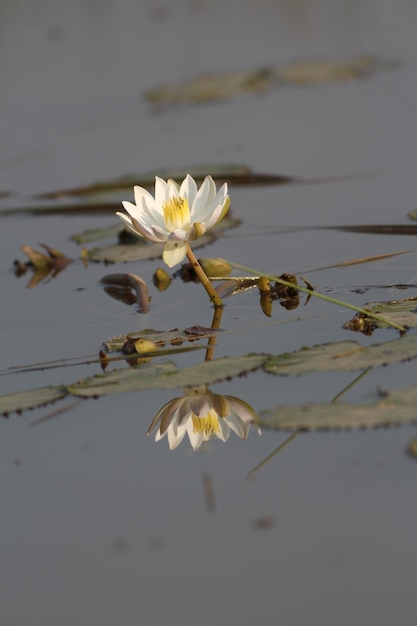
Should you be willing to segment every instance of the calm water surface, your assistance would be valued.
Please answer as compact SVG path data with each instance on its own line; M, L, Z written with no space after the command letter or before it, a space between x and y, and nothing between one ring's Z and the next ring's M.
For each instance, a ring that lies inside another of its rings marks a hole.
M360 306L370 300L403 298L404 292L376 287L390 283L416 283L416 253L364 265L318 271L314 269L353 258L416 248L413 236L368 235L306 228L313 226L380 223L408 224L407 212L416 208L417 8L413 2L252 1L102 2L3 1L0 6L0 190L13 193L0 207L24 205L33 193L80 185L128 173L205 163L244 163L259 172L282 173L306 179L347 177L334 182L278 187L231 188L232 208L243 224L204 250L204 256L223 256L261 270L302 273L317 287ZM415 624L416 546L416 464L405 452L406 443L416 434L414 427L353 433L302 434L249 480L245 476L287 437L286 433L252 431L246 442L232 436L226 444L214 442L196 454L185 440L175 452L145 436L149 423L161 406L182 391L159 390L80 402L69 412L33 427L32 422L48 413L49 407L9 418L0 423L1 545L0 621L8 626L95 624L247 624L277 621L293 626ZM151 286L156 261L125 266L71 265L59 277L28 291L28 276L16 280L11 267L22 246L45 242L76 258L80 250L68 237L86 228L115 224L114 216L33 216L21 214L0 218L2 299L1 316L2 367L95 354L106 338L147 327L162 329L210 324L211 311L199 285L175 282L166 293L151 289L152 309L146 316L107 296L97 283L109 270L138 272ZM366 80L306 87L286 87L205 106L183 106L156 113L142 100L144 91L164 83L174 84L205 72L252 68L304 57L343 61L366 53L401 62L396 70L374 74ZM227 300L221 327L241 331L220 338L215 357L265 351L278 353L317 343L353 338L341 326L352 315L317 300L290 312L275 303L271 321L261 314L256 293L249 292ZM327 402L356 376L352 371L280 379L259 373L213 386L215 392L238 396L260 410L280 404ZM412 362L372 371L344 397L347 402L372 402L378 389L415 385L416 365ZM72 381L97 372L96 365L0 376L1 393ZM365 345L396 336L392 330L354 338ZM201 362L204 352L175 356L180 366ZM216 505L207 508L203 483L210 477ZM351 290L363 284L376 286L364 296ZM283 233L284 226L307 227Z

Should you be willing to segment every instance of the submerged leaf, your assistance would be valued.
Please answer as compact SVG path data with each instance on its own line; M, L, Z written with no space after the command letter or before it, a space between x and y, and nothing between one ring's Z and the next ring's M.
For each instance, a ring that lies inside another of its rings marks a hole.
M417 386L385 393L375 403L355 405L341 403L313 404L301 406L285 406L261 412L259 425L263 428L281 430L291 430L295 429L308 430L332 430L359 429L391 426L417 422L416 404L417 400Z

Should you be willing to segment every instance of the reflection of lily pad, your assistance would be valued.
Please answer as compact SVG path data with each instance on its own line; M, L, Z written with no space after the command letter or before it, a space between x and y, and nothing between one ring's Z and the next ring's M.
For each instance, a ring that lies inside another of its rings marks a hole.
M315 404L300 406L285 406L266 411L260 412L260 427L271 429L284 430L303 429L301 430L358 429L391 426L413 422L417 422L416 406L417 402L417 386L385 393L374 403L359 405L342 404L342 403Z
M277 375L298 375L323 371L344 371L374 367L407 360L417 358L417 334L402 337L388 342L366 346L361 346L358 342L348 341L321 344L316 346L303 348L297 351L271 357L264 366L265 371Z

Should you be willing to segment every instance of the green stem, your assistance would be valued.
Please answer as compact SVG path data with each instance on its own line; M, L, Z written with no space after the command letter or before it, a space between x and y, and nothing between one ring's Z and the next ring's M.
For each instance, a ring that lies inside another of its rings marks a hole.
M402 333L406 333L406 328L384 317L362 308L331 297L318 292L269 274L264 273L228 260L229 264L236 269L240 269L256 276L264 277L271 281L274 281L285 286L296 289L309 295L354 311L388 325L398 330Z
M220 297L209 279L200 265L187 241L187 257L197 275L208 294L215 307L223 307L223 303Z

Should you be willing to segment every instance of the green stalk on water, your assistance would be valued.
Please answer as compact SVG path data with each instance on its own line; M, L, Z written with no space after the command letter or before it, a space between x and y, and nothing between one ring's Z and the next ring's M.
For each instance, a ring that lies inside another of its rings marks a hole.
M385 324L397 330L402 334L406 332L407 328L400 325L382 316L365 309L331 297L303 286L287 281L279 277L256 270L228 260L227 262L233 267L244 271L255 276L262 277L299 291L303 292L309 295L342 307L349 309Z

